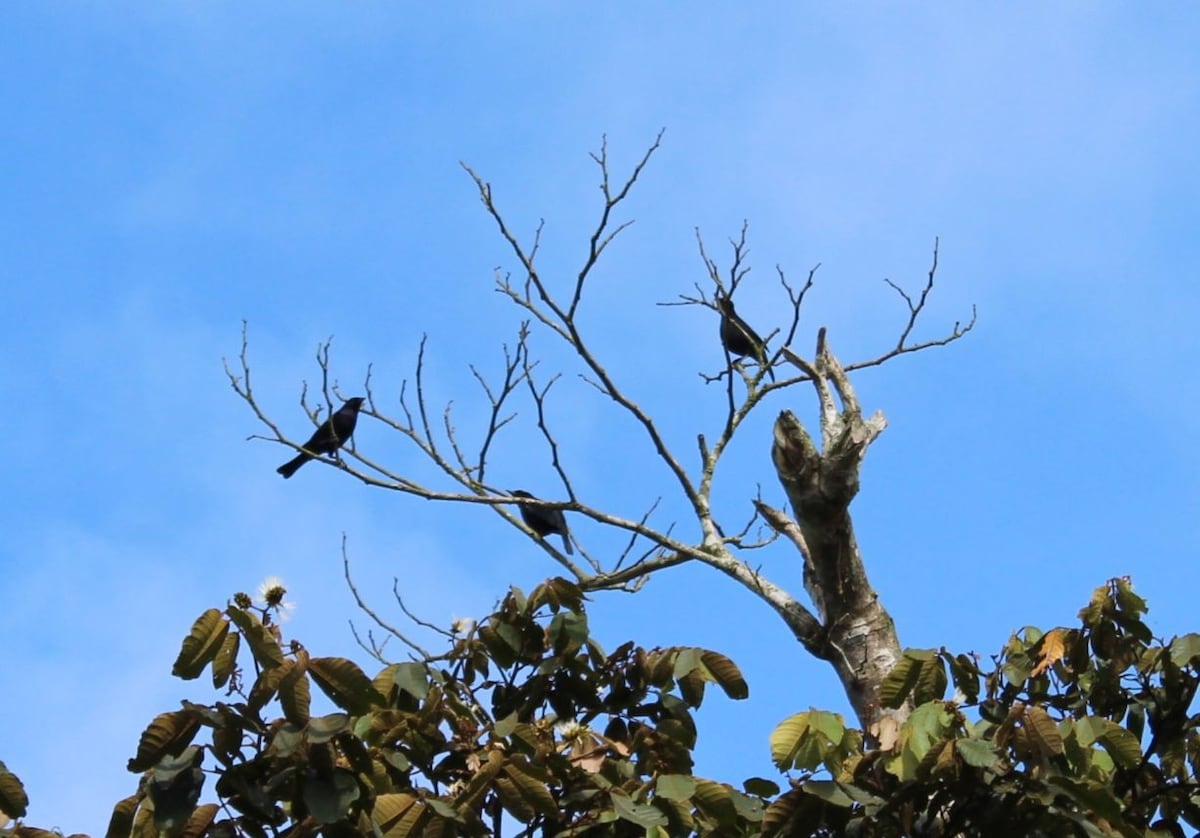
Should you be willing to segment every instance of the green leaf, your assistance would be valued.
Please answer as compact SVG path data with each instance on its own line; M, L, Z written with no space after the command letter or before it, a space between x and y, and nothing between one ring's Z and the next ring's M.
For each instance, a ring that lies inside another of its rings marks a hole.
M281 669L283 673L278 686L278 696L286 719L298 726L302 726L309 721L311 695L309 682L305 674L305 668L302 662L298 661L287 661Z
M675 654L674 658L673 677L677 679L685 677L699 667L701 662L700 657L701 650L693 647L674 649Z
M284 662L284 656L278 643L267 627L264 626L257 616L234 606L228 606L225 612L245 637L256 662L265 670L281 666Z
M203 752L195 746L189 746L177 757L166 757L152 769L145 788L153 805L153 817L155 828L161 832L173 832L187 823L194 813L206 776L199 766L203 758Z
M544 781L530 774L528 765L523 758L514 758L503 765L503 773L515 786L516 792L537 812L548 816L556 814L558 810L557 804L552 794Z
M229 624L223 617L220 611L210 607L194 623L187 637L183 640L180 652L173 666L172 674L186 680L196 679L217 654L229 630Z
M667 815L669 823L667 827L656 827L646 830L646 836L654 835L663 838L669 838L674 835L691 835L696 834L696 823L692 813L692 807L690 801L679 801L655 796L654 804Z
M420 701L425 699L429 690L429 673L425 664L420 662L406 662L390 665L380 672L373 681L373 685L381 696L388 696L393 686L407 693Z
M167 755L178 753L190 744L200 726L200 720L193 714L183 710L159 714L143 732L140 738L136 755L127 762L127 770L134 773L140 773L154 766Z
M350 806L359 798L360 789L353 773L343 768L334 768L329 777L310 776L305 779L302 788L303 800L312 817L322 824L331 824L343 819L348 814Z
M610 792L610 797L615 813L624 820L635 823L645 828L660 826L666 827L669 822L667 816L662 811L651 805L637 803L624 793L615 789Z
M574 612L567 611L556 614L547 628L546 633L548 640L557 655L569 655L581 648L586 641L589 633L586 615Z
M931 656L928 660L922 661L918 678L913 693L913 702L917 705L944 698L947 685L947 677L945 668L938 656Z
M509 737L516 729L520 721L518 714L514 712L506 716L495 721L493 728L493 733L497 738L502 739Z
M1123 768L1132 768L1140 764L1142 760L1142 753L1139 740L1130 732L1116 723L1103 719L1105 723L1104 730L1096 739L1107 751L1115 763Z
M902 744L897 755L886 763L887 770L902 780L908 781L916 779L921 762L933 746L945 738L951 719L944 702L936 701L917 706L901 727L900 736Z
M528 606L528 601L525 595L521 589L515 585L510 587L509 599L516 608L518 612L524 612Z
M674 800L689 800L696 789L696 781L692 776L677 774L665 774L657 777L655 787L657 796Z
M765 778L753 777L744 781L743 787L746 792L763 798L772 798L780 793L780 788L777 783Z
M238 653L240 646L240 635L236 632L227 632L225 638L213 659L212 668L213 687L219 689L225 686L236 667Z
M411 762L402 752L389 749L383 751L381 755L383 760L396 770L402 773L407 773L411 767Z
M357 665L345 658L333 657L311 658L308 667L311 675L321 689L337 706L355 715L359 715L369 712L373 706L382 705L384 700L375 689L372 683Z
M716 820L724 827L732 827L737 821L737 812L733 797L733 789L727 785L709 780L696 778L696 790L693 796L693 802L697 808Z
M504 766L506 759L504 752L497 748L493 748L484 753L482 765L472 773L470 779L461 789L454 801L455 807L463 811L469 811L475 808Z
M751 823L761 823L765 810L763 802L756 797L744 794L735 790L731 790L731 798L738 817Z
M17 776L9 771L4 763L0 760L0 813L14 819L25 817L29 801L23 785Z
M495 622L494 629L497 636L511 649L514 654L519 655L522 653L524 646L523 636L518 628L510 623L502 622Z
M428 798L425 803L434 813L444 818L454 821L463 821L462 816L455 807L437 798Z
M556 577L549 580L544 584L553 594L558 604L576 612L582 612L585 596L581 587L574 582L560 577Z
M488 653L498 666L503 667L511 666L516 661L516 656L512 649L500 636L496 628L488 624L481 624L478 628L478 635Z
M1050 776L1047 782L1061 789L1087 812L1093 813L1113 823L1119 823L1122 819L1122 806L1120 801L1106 788L1098 784L1089 782L1078 782L1063 776Z
M775 728L769 739L773 763L782 770L794 768L810 771L815 769L828 758L839 764L845 755L836 752L846 735L844 721L840 715L824 711L811 710L791 716Z
M972 658L964 654L953 656L944 652L940 656L949 666L955 687L964 695L969 703L974 703L978 701L980 686L979 679L981 674L978 667Z
M998 750L994 743L977 739L961 738L954 741L956 751L966 764L976 768L989 769L995 769L999 762L999 755Z
M899 708L903 704L916 685L921 673L922 663L909 656L907 649L904 654L888 674L879 690L879 700L883 707L893 709Z
M815 709L808 712L808 720L810 727L824 735L830 744L836 744L842 741L845 731L844 718L839 714Z
M904 725L910 729L910 738L920 738L930 742L942 738L947 730L951 717L943 702L931 702L919 706L912 712Z
M808 713L803 712L792 715L776 726L769 738L769 742L772 760L776 767L784 771L791 769L795 764L796 756L809 733Z
M371 813L373 825L377 827L385 838L403 838L420 833L427 811L425 807L415 796L405 793L390 793L377 796Z
M529 599L531 608L535 610L544 604L548 604L552 613L557 613L560 609L561 605L561 601L554 589L547 582L538 585L531 591Z
M829 804L842 808L848 808L854 805L855 801L843 789L840 784L833 781L808 780L802 787L805 792L812 795Z
M271 757L287 758L301 749L305 743L304 729L300 728L293 724L286 722L275 727L267 752Z
M284 667L274 667L270 668L263 668L251 689L247 699L248 706L253 710L261 709L270 701L275 698L281 681L285 672Z
M1195 662L1200 665L1200 634L1190 633L1174 638L1170 644L1170 653L1172 662L1180 669Z
M1131 582L1126 578L1117 578L1116 583L1116 596L1118 604L1122 611L1127 612L1135 617L1139 617L1147 612L1148 608L1145 600L1133 592Z
M313 744L323 744L331 740L338 735L350 729L350 717L344 713L333 713L318 717L314 717L309 720L305 729L308 741Z
M858 786L834 781L835 785L855 803L861 805L869 813L877 812L889 804L889 800L877 796Z
M1073 720L1073 729L1081 745L1089 748L1104 731L1108 720L1100 717L1089 716Z
M1108 607L1108 585L1101 585L1094 589L1088 605L1079 612L1079 619L1089 628L1095 628L1101 621Z

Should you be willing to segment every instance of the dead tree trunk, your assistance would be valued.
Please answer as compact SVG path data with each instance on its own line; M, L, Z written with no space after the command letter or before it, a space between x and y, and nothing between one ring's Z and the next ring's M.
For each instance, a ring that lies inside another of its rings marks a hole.
M841 365L829 351L821 331L814 365L785 350L787 358L811 376L820 401L821 448L791 411L783 411L775 421L772 458L780 481L788 497L801 538L795 540L803 555L805 586L823 629L821 655L835 667L853 708L865 730L875 730L881 716L877 695L879 686L900 657L900 647L893 620L871 587L856 540L849 506L860 488L859 470L870 443L885 429L887 420L879 413L864 419L854 391ZM842 406L835 403L834 392Z

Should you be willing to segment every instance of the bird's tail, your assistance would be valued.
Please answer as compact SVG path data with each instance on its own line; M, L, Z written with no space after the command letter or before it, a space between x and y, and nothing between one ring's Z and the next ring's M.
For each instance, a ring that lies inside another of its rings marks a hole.
M277 469L277 473L281 474L285 479L289 478L303 465L312 458L309 454L301 452L294 458L281 466Z
M567 555L573 555L573 549L571 543L570 538L567 532L562 532L562 538L564 545L564 549Z

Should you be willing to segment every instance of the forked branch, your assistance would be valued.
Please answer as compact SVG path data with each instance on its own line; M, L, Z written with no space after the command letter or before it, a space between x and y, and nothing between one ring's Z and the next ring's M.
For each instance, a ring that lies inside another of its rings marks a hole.
M903 355L954 342L973 329L976 315L940 338L912 341L933 289L938 263L938 242L924 287L915 295L886 279L909 309L893 346L876 356L844 365L835 357L821 328L811 359L796 351L802 309L820 266L814 266L798 291L776 265L777 280L789 303L786 323L766 334L750 356L740 348L721 371L700 374L706 383L723 383L724 420L717 429L697 430L699 457L688 461L672 451L659 427L616 373L600 362L578 316L600 255L634 222L614 218L662 141L661 132L624 178L612 179L606 139L592 158L599 169L603 201L579 268L566 290L555 289L536 264L547 228L539 221L527 245L511 230L496 202L492 186L466 164L462 164L518 265L515 274L496 269L494 285L522 312L515 345L503 347L503 363L495 379L470 366L486 405L484 425L468 437L455 423L451 404L435 409L425 377L426 337L419 344L412 384L401 386L396 417L375 397L369 367L364 380L368 416L399 432L432 468L430 475L398 471L365 455L364 446L348 445L339 460L319 458L365 483L425 499L486 506L534 540L586 590L637 590L652 574L688 561L709 565L757 595L778 613L807 651L833 663L865 725L877 716L875 688L899 651L893 626L870 586L855 540L848 508L858 489L860 467L868 447L887 425L880 412L866 419L848 374ZM580 376L647 437L671 480L655 501L633 517L609 513L582 498L562 457L571 429L552 421L559 372L542 372L529 350L531 330L540 326L563 342L582 366ZM718 465L752 410L804 382L812 384L820 409L820 445L789 410L779 413L771 456L793 514L753 496L753 514L742 527L724 528L710 504ZM517 499L489 481L488 460L510 425L531 415L566 500ZM707 282L666 305L697 306L722 314L717 302L728 301L750 278L748 226L743 223L726 270L710 256L698 231L696 235ZM522 519L521 508L566 512L573 522L587 521L625 533L625 546L615 558L589 550L588 527L571 524L582 560L577 562L540 537ZM775 541L792 545L804 566L806 588L815 613L743 557ZM231 385L268 431L262 438L297 447L259 404L252 389L245 332L237 370L225 365ZM333 397L341 397L326 340L316 352L326 410L333 410ZM697 530L659 519L671 495L691 511ZM308 408L306 386L300 400L312 423L318 423L321 410ZM749 531L761 521L774 533L767 541ZM363 608L383 631L394 629ZM367 650L383 655L371 642Z

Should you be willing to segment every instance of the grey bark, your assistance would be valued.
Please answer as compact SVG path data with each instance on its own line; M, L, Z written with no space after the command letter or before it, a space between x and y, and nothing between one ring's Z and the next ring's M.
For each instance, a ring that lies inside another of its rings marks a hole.
M881 683L900 658L901 650L894 622L871 585L855 537L849 506L860 489L860 469L869 445L887 426L881 413L864 418L855 393L842 367L826 346L823 332L819 335L816 362L812 366L787 350L788 359L811 376L821 404L821 442L820 448L791 411L783 411L776 420L771 453L776 472L791 505L798 533L792 537L804 557L804 585L819 618L823 635L817 654L832 664L865 731L877 732L880 720L887 714L879 706L878 693ZM772 522L777 528L791 524L775 516Z

